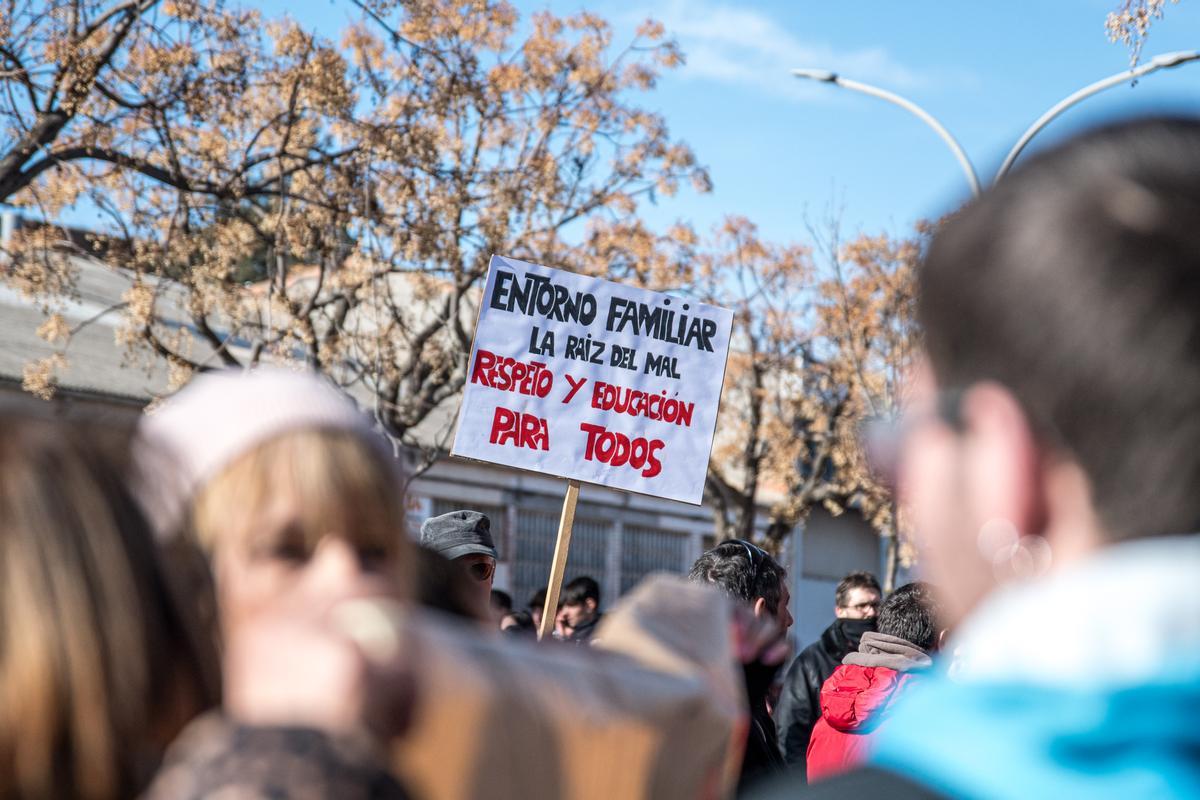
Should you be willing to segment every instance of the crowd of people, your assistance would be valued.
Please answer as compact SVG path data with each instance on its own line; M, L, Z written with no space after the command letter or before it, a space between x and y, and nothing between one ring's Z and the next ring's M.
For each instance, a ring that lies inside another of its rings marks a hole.
M419 539L423 562L440 564L426 573L427 590L423 595L422 604L468 619L495 624L499 630L516 635L536 633L545 609L546 590L540 590L531 597L525 609L515 610L510 593L493 587L493 581L499 556L491 532L491 521L484 513L472 510L459 510L426 519L422 524ZM591 576L578 576L565 584L560 593L552 635L554 639L575 642L590 642L603 615L600 609L600 586ZM445 597L471 597L471 602L447 604Z
M940 225L918 271L924 355L886 470L908 514L925 579L885 593L870 573L851 573L835 588L830 626L789 660L788 631L794 620L786 569L753 541L725 540L700 556L684 579L654 578L603 611L599 583L582 575L563 585L556 609L539 592L522 609L493 585L498 555L487 516L469 508L426 519L415 542L404 535L403 478L390 448L351 400L313 374L276 369L202 374L129 430L11 408L0 413L0 798L403 797L844 797L1197 797L1200 786L1200 542L1200 120L1168 118L1124 122L1087 133L1035 157ZM550 641L536 639L544 613L555 613Z

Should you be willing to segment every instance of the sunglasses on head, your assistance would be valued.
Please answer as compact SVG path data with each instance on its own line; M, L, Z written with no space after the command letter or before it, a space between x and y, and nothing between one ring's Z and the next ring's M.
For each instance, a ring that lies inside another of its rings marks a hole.
M739 539L731 539L723 543L742 547L745 550L751 564L753 572L751 586L756 587L758 583L763 565L768 556L767 552L760 547L750 542Z
M486 581L493 576L495 569L495 564L492 562L476 562L469 565L467 570L471 577L480 582Z

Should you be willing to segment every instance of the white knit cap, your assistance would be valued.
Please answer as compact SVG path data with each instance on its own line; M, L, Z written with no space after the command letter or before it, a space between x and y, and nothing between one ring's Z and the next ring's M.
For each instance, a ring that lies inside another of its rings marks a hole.
M309 429L339 430L357 433L366 441L382 448L383 440L351 399L317 374L262 366L250 372L232 369L201 374L161 406L141 417L135 438L134 456L138 471L139 496L159 536L175 534L195 493L241 455L265 441L288 432Z

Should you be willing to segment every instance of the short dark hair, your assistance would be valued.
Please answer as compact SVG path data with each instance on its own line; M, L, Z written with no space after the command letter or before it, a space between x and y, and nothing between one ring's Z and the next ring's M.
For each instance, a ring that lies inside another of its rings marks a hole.
M547 593L547 589L540 589L532 595L527 605L528 609L533 610L542 611L545 605Z
M737 540L729 540L720 544L701 555L692 566L688 576L691 581L716 585L736 599L750 603L761 596L769 612L776 614L782 597L783 585L787 572L770 554L754 545Z
M1044 447L1068 454L1086 473L1103 529L1115 539L1194 531L1200 523L1200 318L1200 118L1158 117L1118 123L1094 130L1036 156L941 225L919 269L918 315L933 371L942 390L963 390L980 381L996 381L1012 392Z
M882 591L876 576L867 571L856 571L848 574L838 583L835 592L835 605L840 608L846 608L850 592L854 589L869 589L880 595Z
M497 589L491 589L490 603L493 610L513 611L513 602L511 596L507 592Z
M893 592L882 605L876 623L876 631L906 640L928 652L936 648L940 631L938 620L940 611L935 593L929 584L922 582L913 582L900 587Z
M596 580L588 576L579 576L565 585L560 596L560 605L582 605L589 599L594 600L598 607L600 600L600 587Z

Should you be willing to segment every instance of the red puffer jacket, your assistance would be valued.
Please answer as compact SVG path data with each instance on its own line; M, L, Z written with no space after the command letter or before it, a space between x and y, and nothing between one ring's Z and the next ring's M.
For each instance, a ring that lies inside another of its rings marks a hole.
M820 780L848 770L864 761L872 734L885 719L888 711L895 699L916 675L910 672L901 672L885 667L872 667L845 664L839 666L824 684L821 691L821 717L814 728L807 752L807 767L809 782Z

